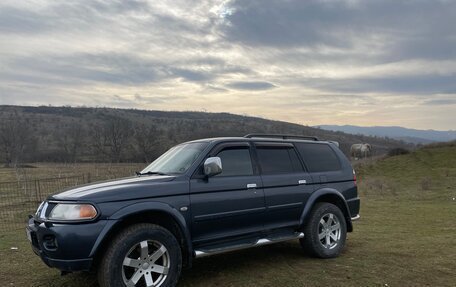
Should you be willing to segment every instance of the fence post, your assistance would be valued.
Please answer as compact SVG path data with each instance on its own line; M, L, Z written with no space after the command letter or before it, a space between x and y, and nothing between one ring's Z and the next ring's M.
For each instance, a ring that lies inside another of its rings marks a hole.
M41 200L40 185L39 181L37 178L35 181L35 190L36 194L37 202L40 202Z

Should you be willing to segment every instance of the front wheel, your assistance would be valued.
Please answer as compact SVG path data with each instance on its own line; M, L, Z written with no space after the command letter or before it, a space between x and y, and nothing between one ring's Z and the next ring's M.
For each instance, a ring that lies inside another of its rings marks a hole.
M317 203L311 212L310 217L304 229L305 238L299 240L304 250L314 256L321 258L333 258L338 256L341 252L345 244L347 232L347 227L344 215L340 209L335 205L330 203L323 202L321 203Z
M149 287L153 286L158 287L174 287L177 283L181 271L182 263L182 257L180 247L176 239L171 232L159 226L151 224L138 224L126 229L117 236L103 256L98 272L98 279L101 287Z

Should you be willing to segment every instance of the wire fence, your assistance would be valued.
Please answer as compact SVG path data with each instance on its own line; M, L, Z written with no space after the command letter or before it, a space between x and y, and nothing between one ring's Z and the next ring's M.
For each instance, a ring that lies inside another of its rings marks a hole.
M17 230L25 227L29 215L35 213L40 203L52 194L60 192L67 188L102 180L113 179L133 175L135 171L141 170L145 165L137 162L132 164L91 164L42 166L39 168L24 168L13 171L4 169L0 176L4 178L11 178L11 181L0 181L0 235L4 232ZM46 177L47 174L52 174L54 177Z
M81 174L83 175L78 175L55 178L49 178L29 180L23 180L12 182L0 182L0 230L5 231L18 229L24 227L29 214L33 214L36 210L39 204L50 195L54 193L65 189L71 187L91 182L91 174Z

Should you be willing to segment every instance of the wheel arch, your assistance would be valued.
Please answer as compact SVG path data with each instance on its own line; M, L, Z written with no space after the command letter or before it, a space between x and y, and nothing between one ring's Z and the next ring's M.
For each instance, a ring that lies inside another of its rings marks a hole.
M312 194L307 201L300 219L300 226L303 227L306 223L312 209L316 203L321 202L326 202L331 203L339 207L339 209L343 212L347 226L347 231L352 233L353 229L350 212L346 201L343 195L338 191L334 189L330 188L322 188L312 193Z
M181 247L184 267L191 267L192 264L193 252L190 235L185 219L176 209L166 203L154 202L143 202L124 207L111 216L109 222L98 238L91 252L90 256L97 262L101 254L103 254L109 245L109 242L118 234L127 227L139 223L151 223L159 225L170 231L176 237Z

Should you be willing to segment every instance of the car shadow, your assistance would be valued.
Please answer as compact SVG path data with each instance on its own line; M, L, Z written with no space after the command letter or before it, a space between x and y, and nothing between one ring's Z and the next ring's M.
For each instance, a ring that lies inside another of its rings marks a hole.
M183 270L179 286L216 286L217 280L213 280L224 274L236 274L237 272L244 273L249 272L254 265L259 268L273 264L284 264L288 265L296 261L306 259L313 260L303 252L299 244L295 242L286 242L276 244L258 247L221 254L193 260L193 265L191 269Z

